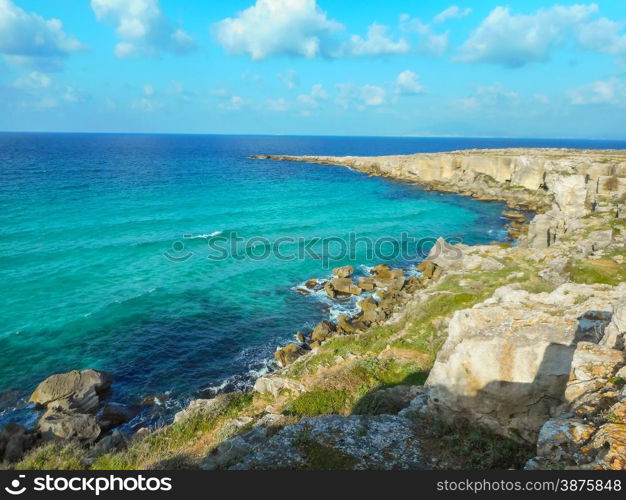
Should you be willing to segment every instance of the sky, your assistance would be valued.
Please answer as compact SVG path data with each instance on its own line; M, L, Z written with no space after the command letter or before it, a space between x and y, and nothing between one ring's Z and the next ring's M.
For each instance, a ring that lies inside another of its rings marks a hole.
M371 1L339 0L0 0L0 131L19 131L414 136L516 137L626 139L626 1L602 0L591 3L555 3L543 0L474 1L404 0Z

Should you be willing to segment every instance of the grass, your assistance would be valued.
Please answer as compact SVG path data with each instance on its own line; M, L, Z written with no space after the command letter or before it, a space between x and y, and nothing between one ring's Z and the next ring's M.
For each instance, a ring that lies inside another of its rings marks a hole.
M319 381L316 387L298 396L285 406L284 414L302 417L330 414L341 414L345 415L353 413L359 408L359 413L366 413L362 401L374 394L376 390L400 385L420 385L424 383L427 373L418 365L414 363L400 363L394 360L367 359L357 361L342 369L334 371Z
M184 458L185 449L190 447L202 436L217 430L230 419L238 416L252 403L252 395L247 393L231 393L219 396L222 400L220 405L209 413L200 412L181 422L170 425L144 439L131 444L127 450L117 453L106 454L97 458L91 468L101 470L128 470L154 467L159 464L165 468L176 468L177 464L188 468L190 464Z
M428 426L424 425L424 432L428 449L442 459L444 468L465 469L521 469L529 458L535 455L535 446L519 443L511 439L497 435L490 431L475 425L466 423L449 424L441 420L433 420Z
M567 269L570 274L570 280L576 283L587 284L604 284L614 286L626 280L626 266L619 264L612 259L607 258L592 260L578 260L570 264Z
M68 443L53 442L40 447L28 454L23 460L16 464L15 469L20 470L81 470L87 468L87 455L85 450L77 443L72 442Z
M350 470L358 463L358 459L335 448L326 447L314 440L308 439L304 433L295 441L295 447L305 458L307 462L307 469L312 470Z

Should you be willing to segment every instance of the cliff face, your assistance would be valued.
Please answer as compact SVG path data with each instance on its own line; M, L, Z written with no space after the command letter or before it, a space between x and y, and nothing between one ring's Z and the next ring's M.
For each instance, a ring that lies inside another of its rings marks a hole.
M380 176L424 184L440 191L448 191L472 196L480 199L501 200L513 207L545 211L555 204L562 210L573 211L582 215L591 210L606 207L626 191L626 152L617 150L519 149L499 150L470 150L444 153L363 157L309 156L294 156L276 155L255 157L269 159L345 166L370 175Z

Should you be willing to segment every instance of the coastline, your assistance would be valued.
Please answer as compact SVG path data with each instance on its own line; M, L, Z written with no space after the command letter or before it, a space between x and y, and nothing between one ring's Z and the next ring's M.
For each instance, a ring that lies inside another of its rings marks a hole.
M379 302L368 301L356 317L339 319L334 329L325 323L314 339L315 330L301 343L277 352L285 367L257 380L245 410L216 409L232 396L194 402L176 416L175 424L217 411L219 418L229 422L243 418L242 425L235 425L202 461L203 468L222 468L234 458L225 459L219 446L230 439L236 439L252 426L280 427L287 436L287 428L304 424L284 409L309 392L310 377L320 379L307 371L316 356L326 356L321 370L331 375L341 366L359 361L360 354L328 356L327 345L342 344L351 345L351 349L374 331L404 324L389 336L376 339L384 344L374 359L395 362L405 355L413 370L421 364L421 373L429 372L426 389L404 391L401 415L384 424L398 427L393 432L400 440L399 428L405 432L406 419L425 418L446 418L446 414L462 413L497 434L513 440L519 439L520 429L512 428L501 420L489 421L475 402L470 403L451 393L464 391L454 367L440 355L455 358L467 327L461 324L453 344L448 345L453 335L438 336L426 358L402 351L392 338L401 334L416 309L447 296L462 297L458 302L440 304L454 316L441 318L436 310L428 319L436 330L451 329L466 307L475 308L512 303L509 296L527 295L514 306L525 311L532 295L553 294L570 285L573 272L570 261L551 266L565 256L581 261L623 247L624 231L615 232L614 221L623 221L626 186L626 151L517 149L512 150L473 150L451 153L380 157L255 156L255 158L346 166L367 174L393 178L405 182L416 182L441 192L454 192L479 199L504 201L511 208L535 211L536 215L527 227L514 212L509 214L520 242L515 248L503 245L452 246L441 239L419 270L423 276L404 276L382 267L375 273L381 281ZM564 309L577 311L591 301L619 302L619 293L604 288L606 283L589 283L578 304L558 304ZM289 457L267 456L251 442L237 463L245 468L258 468ZM521 430L523 443L535 439L542 419L564 402L560 401ZM623 358L612 352L598 354L601 362L611 365L611 374L601 373L603 379L609 380L624 365ZM463 292L463 281L482 274L492 282L476 293ZM259 418L240 416L261 403L254 401L257 394L265 404ZM622 332L619 324L611 350L619 352ZM535 463L548 467L552 464L548 456L536 458ZM504 396L490 394L499 405L511 403ZM413 436L416 446L423 446L427 437ZM408 464L423 464L423 457L412 457ZM337 271L337 279L349 279L351 274ZM595 387L583 394L587 396L604 389ZM270 414L272 424L258 423ZM605 321L604 330L612 325L612 316ZM471 360L463 359L465 368L474 366ZM320 420L305 425L331 425ZM532 394L548 389L541 384ZM514 368L508 375L512 380L516 377ZM383 419L372 417L377 426ZM315 286L326 286L328 282L318 282ZM417 387L400 383L396 387ZM333 420L332 426L346 423ZM272 436L264 435L262 440L269 441ZM463 257L452 258L459 251Z

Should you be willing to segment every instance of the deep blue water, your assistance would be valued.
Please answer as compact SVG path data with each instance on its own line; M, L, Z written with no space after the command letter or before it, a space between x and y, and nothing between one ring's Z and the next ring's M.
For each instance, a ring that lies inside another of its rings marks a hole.
M415 238L456 237L468 243L482 243L504 237L501 205L430 192L389 180L367 177L346 168L248 159L250 154L370 155L444 151L471 148L536 147L625 148L625 142L427 138L293 137L167 135L15 134L0 134L0 285L3 299L0 308L0 423L24 415L14 410L37 383L52 373L91 367L114 373L116 400L133 403L149 395L167 393L173 407L193 395L211 393L215 387L234 387L248 380L241 374L262 372L276 347L289 341L297 330L309 328L328 315L328 303L320 296L301 297L293 288L309 278L328 276L330 267L342 264L369 265L385 260L409 268L419 254L369 258L361 247L352 258L331 259L337 246L317 247L319 258L280 259L275 255L260 257L277 238L301 238L302 243L285 243L283 252L294 256L302 245L317 238L347 239L350 233L360 237L398 239L403 232ZM251 258L210 259L209 243L228 245L237 238L260 237Z

